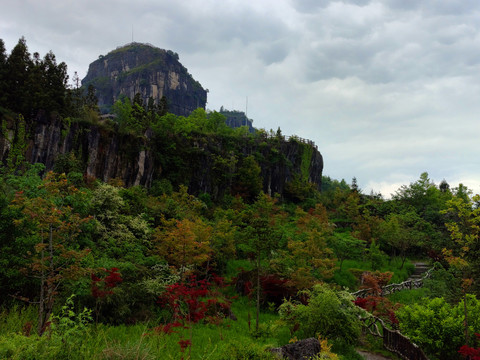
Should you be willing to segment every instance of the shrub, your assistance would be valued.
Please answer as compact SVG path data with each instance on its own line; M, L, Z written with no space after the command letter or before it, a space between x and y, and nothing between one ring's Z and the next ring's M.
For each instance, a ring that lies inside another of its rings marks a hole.
M313 290L302 292L308 297L308 305L286 301L281 305L279 310L281 319L289 325L293 334L295 334L300 338L316 337L320 335L329 339L343 339L349 344L355 343L360 333L361 325L358 319L358 315L361 310L356 307L353 302L353 297L348 293L344 291L336 291L325 284L318 284L313 287Z
M406 335L428 353L435 356L439 359L449 360L458 358L458 351L465 341L464 332L464 324L463 301L454 306L447 303L444 298L435 298L427 301L424 305L416 304L399 309L396 314L399 320L401 332ZM467 301L469 313L469 330L471 334L479 330L480 324L480 301L470 294Z

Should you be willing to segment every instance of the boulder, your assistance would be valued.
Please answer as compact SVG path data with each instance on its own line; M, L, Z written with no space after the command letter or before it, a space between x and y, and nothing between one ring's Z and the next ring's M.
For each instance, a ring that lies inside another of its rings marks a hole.
M320 343L318 339L312 338L301 340L294 343L285 345L281 347L271 349L271 352L276 355L279 359L300 360L308 360L315 356L321 351L321 347Z

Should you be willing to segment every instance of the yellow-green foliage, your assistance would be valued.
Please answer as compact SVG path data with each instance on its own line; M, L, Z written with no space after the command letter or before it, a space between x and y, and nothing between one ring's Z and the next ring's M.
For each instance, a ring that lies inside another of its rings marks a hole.
M332 339L336 339L340 338L350 343L355 343L360 333L360 323L358 319L358 315L360 311L353 303L353 297L348 293L344 291L337 291L325 284L316 284L311 291L305 291L305 295L309 300L308 305L286 301L281 305L279 311L281 319L289 326L293 329L297 329L295 332L299 338L315 337L320 335Z

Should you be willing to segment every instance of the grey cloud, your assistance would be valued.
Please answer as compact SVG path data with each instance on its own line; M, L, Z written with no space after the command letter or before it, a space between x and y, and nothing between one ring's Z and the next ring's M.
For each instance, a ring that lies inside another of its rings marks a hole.
M365 6L369 4L372 0L294 0L293 5L296 10L303 13L313 13L325 8L329 6L333 3L338 3L338 2L346 4L350 4L358 6Z
M283 61L289 53L289 49L288 49L286 44L281 43L277 43L265 44L264 43L258 51L259 58L260 57L266 65L270 65L274 63L278 63Z

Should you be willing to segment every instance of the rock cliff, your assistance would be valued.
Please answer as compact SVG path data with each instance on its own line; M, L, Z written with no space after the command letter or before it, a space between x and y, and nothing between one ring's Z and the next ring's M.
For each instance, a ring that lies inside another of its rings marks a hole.
M247 126L249 130L249 132L253 133L255 131L253 127L253 121L246 116L245 112L235 110L231 111L224 109L222 105L219 113L225 116L226 118L225 122L229 126L233 128L239 128L237 127Z
M125 46L120 47L104 56L100 56L97 60L90 64L87 75L82 81L82 86L86 88L91 84L95 88L99 106L103 113L108 112L115 101L125 96L133 99L136 93L140 93L146 105L151 96L157 105L164 95L167 100L169 112L179 115L187 116L194 110L200 107L205 108L207 97L207 92L198 81L195 81L188 71L178 60L178 53L157 48L147 44L132 43Z
M56 117L39 114L36 118L26 123L25 140L25 160L31 163L44 163L47 170L53 170L56 162L62 155L72 153L81 161L83 174L106 181L114 178L121 179L127 186L140 185L150 187L155 179L167 178L175 185L186 184L192 194L208 193L217 198L230 191L240 165L245 157L254 156L260 168L259 178L264 192L284 194L286 185L297 176L309 181L320 190L323 166L323 158L314 145L297 140L273 139L259 136L239 138L193 134L187 137L179 134L161 138L149 130L142 136L137 136L120 133L113 122L102 122L95 124L84 122L76 122L68 124ZM3 125L0 136L0 159L5 165L12 148L18 145L20 135L18 123L11 121Z

